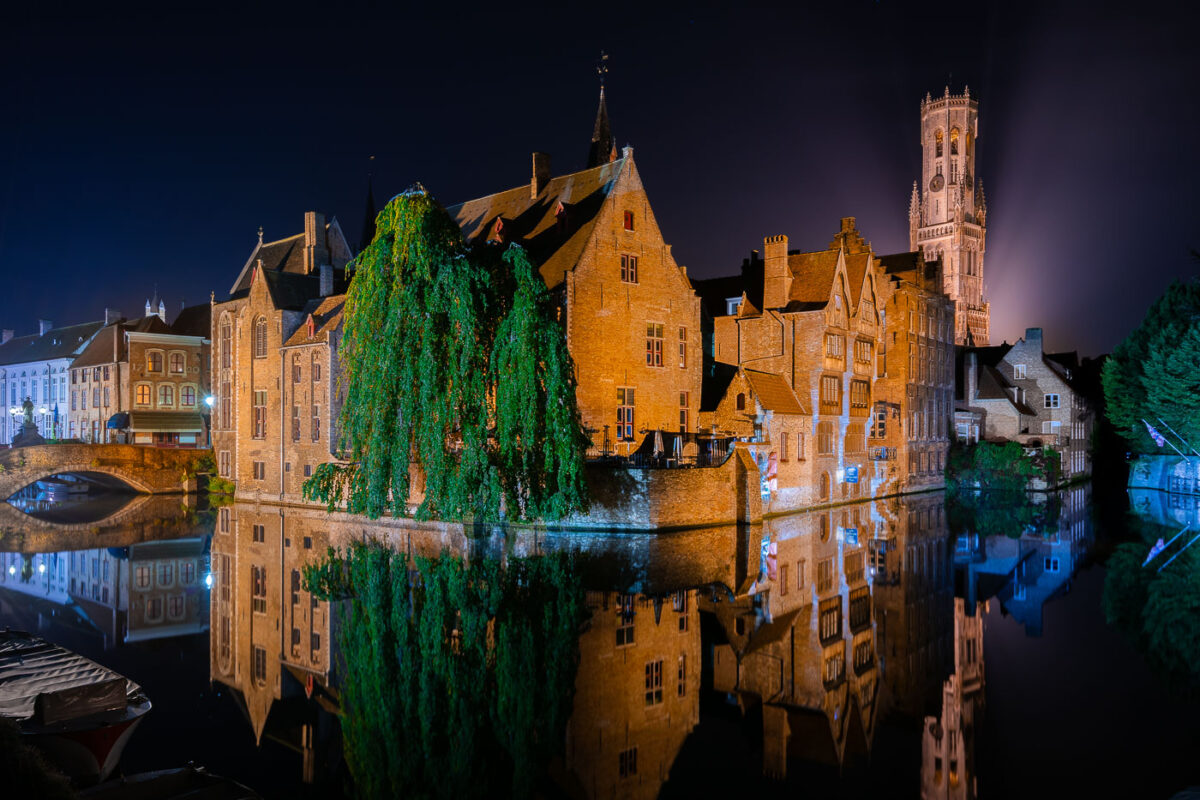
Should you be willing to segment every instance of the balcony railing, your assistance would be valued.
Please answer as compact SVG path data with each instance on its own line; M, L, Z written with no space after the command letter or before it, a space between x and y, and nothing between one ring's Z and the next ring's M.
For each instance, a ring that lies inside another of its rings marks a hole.
M869 460L876 461L890 461L896 459L896 447L888 447L880 446L878 447L869 447L868 452Z

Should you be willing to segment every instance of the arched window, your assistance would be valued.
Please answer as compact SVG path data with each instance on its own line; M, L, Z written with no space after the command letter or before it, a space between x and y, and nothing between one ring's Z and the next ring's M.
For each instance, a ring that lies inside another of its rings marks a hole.
M744 411L746 407L746 397L744 393L738 393L736 397L736 410L740 411Z
M193 407L196 403L196 390L194 386L190 385L186 385L181 388L180 396L181 398L181 405L188 407Z
M159 387L159 406L174 406L174 386L171 384L164 384Z
M958 155L959 151L958 146L960 132L958 128L952 128L950 134L950 151L951 155Z
M830 478L828 473L822 473L820 481L820 500L828 500L830 493ZM827 520L823 517L822 519L825 525L826 530L823 530L823 539L827 532Z
M151 390L149 385L141 384L136 387L136 403L140 405L149 405L151 402Z
M221 366L226 368L231 367L232 361L232 345L231 326L228 321L223 321L220 330L220 338Z
M170 372L174 374L183 374L185 366L185 357L183 353L176 352L172 352L169 357L169 364Z
M321 363L319 359L318 352L314 351L311 356L311 367L310 371L311 381L315 383L321 381Z
M163 354L158 351L150 351L147 355L147 371L158 373L163 371ZM99 380L99 371L97 368L96 380Z
M263 358L267 356L267 322L265 317L258 317L254 323L254 356L257 358Z
M943 133L941 129L938 129L935 133L935 157L942 157L943 153Z

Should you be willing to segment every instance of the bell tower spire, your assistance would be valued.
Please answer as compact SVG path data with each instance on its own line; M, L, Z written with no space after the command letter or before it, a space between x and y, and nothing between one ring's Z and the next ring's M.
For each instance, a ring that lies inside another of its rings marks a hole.
M608 54L602 51L596 70L599 77L600 87L600 98L590 146L587 168L595 167L616 160L616 149L606 105L605 90L605 81L608 70Z

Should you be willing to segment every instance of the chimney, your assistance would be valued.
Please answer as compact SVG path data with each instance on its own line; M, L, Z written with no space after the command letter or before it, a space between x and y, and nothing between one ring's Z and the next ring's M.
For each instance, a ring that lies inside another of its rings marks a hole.
M15 331L12 329L3 329L0 333L0 344L6 343L13 338Z
M972 405L977 391L977 357L976 353L970 351L965 354L964 365L964 401L968 407Z
M777 235L764 238L764 251L763 310L787 306L792 278L788 263L788 239L786 235Z
M122 317L119 311L106 307L104 310L104 324L108 325L118 321Z
M1031 344L1036 343L1040 352L1044 351L1042 343L1042 328L1038 327L1034 328L1027 328L1025 334L1025 341Z
M532 155L532 176L530 192L531 199L536 199L551 179L551 162L549 154L535 151Z
M315 271L319 265L325 263L329 258L326 235L326 223L324 214L315 211L305 212L305 260L306 274L310 274Z
M328 264L322 264L319 269L319 292L321 297L330 297L333 293L333 286L334 278L332 265Z
M53 328L53 323L48 320L38 319L39 335L44 335Z

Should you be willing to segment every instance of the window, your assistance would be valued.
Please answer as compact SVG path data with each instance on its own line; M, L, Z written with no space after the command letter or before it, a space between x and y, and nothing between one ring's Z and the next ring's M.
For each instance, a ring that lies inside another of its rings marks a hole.
M823 593L829 591L833 586L833 569L834 563L832 557L821 560L818 564L817 588L819 593Z
M231 404L232 398L231 385L228 381L221 384L220 393L220 406L219 410L220 420L220 428L227 430L231 427Z
M739 393L736 397L736 411L745 411L746 407L746 395L743 393Z
M265 567L252 566L252 610L256 613L266 613L267 579L266 571Z
M939 158L943 156L943 133L941 129L938 129L935 133L935 157Z
M165 587L172 586L174 582L173 580L174 574L174 563L172 562L158 564L157 586Z
M779 583L781 591L780 592L781 596L785 596L788 594L789 586L789 582L788 578L789 574L789 566L787 563L779 565Z
M311 407L310 423L311 427L311 438L313 442L320 441L320 431L321 427L320 416L320 406L314 403Z
M830 455L835 452L834 445L835 423L828 421L823 421L818 423L818 455Z
M171 619L176 620L182 619L184 615L184 596L180 594L169 596L168 605L168 615Z
M266 649L258 646L252 646L252 674L253 680L257 683L262 684L266 682Z
M77 410L77 391L73 390L71 393L71 398L70 409L73 411Z
M1015 583L1013 597L1016 600L1026 600L1026 588L1023 584Z
M633 776L637 774L637 748L633 747L619 752L619 778L625 778Z
M301 427L300 418L300 407L297 405L293 405L292 410L291 423L292 441L297 442L300 440Z
M151 568L147 565L139 565L136 569L135 584L138 589L145 589L149 588L151 581Z
M1059 394L1053 393L1044 395L1044 407L1050 409L1056 409L1060 407L1060 398Z
M163 371L163 354L158 351L151 351L147 353L147 371L152 372L159 373ZM97 369L96 379L99 380L99 370Z
M828 375L823 375L820 380L819 397L821 408L821 413L829 413L840 414L842 405L842 381L838 376Z
M159 387L159 406L172 406L174 403L174 387L170 384L164 384Z
M93 377L94 381L99 382L101 379L101 368L97 366L93 368ZM47 392L45 381L43 384L43 400ZM36 382L34 385L36 392ZM161 358L161 354L159 354L160 360Z
M834 596L820 602L819 611L819 631L821 640L826 641L841 636L841 596Z
M780 445L780 451L779 455L780 461L788 461L788 445L789 433L785 431L780 433L779 441Z
M634 440L635 392L633 388L622 387L617 389L617 437L619 441L630 441Z
M1014 379L1025 379L1027 374L1026 368L1026 364L1013 364L1013 375Z
M664 661L659 660L646 663L644 674L644 706L654 706L662 703L663 699L662 685L663 681L662 669Z
M873 657L872 643L870 638L866 638L854 645L853 657L856 670L861 670L871 664Z
M319 653L321 645L321 637L319 632L312 632L310 635L310 649L314 656Z
M147 599L146 604L145 617L147 622L157 622L162 620L164 603L162 597L152 597Z
M226 450L219 451L218 468L219 476L227 478L230 477L231 471L231 462L230 451Z
M870 386L867 381L859 380L852 380L850 387L850 404L851 408L864 409L868 407L870 403Z
M183 374L185 370L185 357L183 353L174 352L169 355L169 368L171 373L176 374Z
M797 562L797 589L801 591L804 589L805 583L806 559L802 559Z
M265 317L260 317L254 321L253 335L254 358L265 358L267 355L267 322Z
M868 365L872 362L873 356L873 343L870 341L858 339L855 342L855 349L854 358L855 362Z
M626 210L624 213L624 230L629 231L634 231L634 215L632 211Z
M302 378L302 373L299 355L293 355L292 362L292 377L293 383L300 383Z
M634 644L634 596L630 594L618 594L616 599L617 611L619 618L616 630L616 636L615 647L622 647Z
M638 260L636 256L625 254L621 254L621 281L634 284L638 283Z
M738 297L726 298L726 315L732 315L736 314L741 303L741 296Z
M686 327L678 327L678 345L679 367L682 369L687 367L687 334Z
M321 378L321 365L317 353L313 352L311 359L311 363L310 372L312 383L320 382Z
M864 427L862 423L852 423L847 426L846 433L844 451L846 453L863 453L866 449L866 441L864 433Z
M659 367L663 366L663 343L664 333L662 324L648 323L646 330L646 366Z
M100 406L101 392L100 387L94 387L93 389L92 408L99 408Z
M887 409L883 404L876 404L871 424L870 437L881 439L886 437L886 431Z
M259 461L255 461L253 464L253 478L256 480L265 480L265 462Z
M187 385L181 388L180 393L181 405L187 407L191 407L195 406L196 400L196 388L190 385Z
M225 368L231 367L232 359L232 346L231 325L227 322L223 322L220 328L219 339L219 344L221 355L221 366Z
M265 438L266 432L266 414L267 392L264 390L257 390L253 392L253 438L260 439Z
M797 460L805 460L805 435L802 431L796 434L796 456Z
M255 524L252 528L252 537L254 542L259 543L265 542L265 525Z
M951 129L950 136L950 155L958 155L959 151L958 145L959 141L959 129L955 127Z
M110 387L106 385L103 389L103 405L106 409L110 406Z
M686 590L676 592L673 597L673 610L679 614L678 628L680 632L686 632L688 628L688 592Z
M843 335L826 333L825 336L825 355L827 358L840 359L844 359L844 348L845 342Z
M299 599L301 587L301 575L299 570L292 569L291 574L290 589L291 599L291 603L294 607L299 604Z
M145 384L139 384L136 388L136 396L135 400L138 405L149 405L151 402L151 389L149 385Z
M1058 572L1060 564L1058 557L1046 557L1044 560L1044 571L1049 572Z
M686 695L686 654L680 654L677 665L677 697L683 697Z

